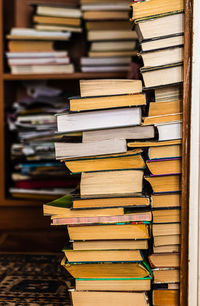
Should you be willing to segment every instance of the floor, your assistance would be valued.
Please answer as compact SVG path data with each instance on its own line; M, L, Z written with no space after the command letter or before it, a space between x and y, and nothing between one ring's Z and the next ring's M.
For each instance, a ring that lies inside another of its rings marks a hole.
M71 305L65 281L68 279L71 280L70 277L60 264L62 256L56 255L31 255L9 254L0 254L0 305L19 306L27 306L25 305L36 306L41 305L54 306Z

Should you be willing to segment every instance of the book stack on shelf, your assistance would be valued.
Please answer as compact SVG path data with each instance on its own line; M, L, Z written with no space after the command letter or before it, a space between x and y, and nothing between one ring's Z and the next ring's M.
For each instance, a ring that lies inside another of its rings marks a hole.
M71 247L67 246L64 250L65 256L61 263L75 279L75 289L71 290L73 305L94 305L98 299L100 305L134 305L148 305L147 293L151 288L151 271L144 256L148 248L148 241L150 234L151 213L150 208L150 199L144 192L143 180L145 164L143 152L140 148L127 151L126 139L154 139L154 126L141 126L142 115L141 108L146 105L146 98L142 90L142 82L138 80L81 80L80 85L81 97L70 98L70 112L57 115L57 124L58 132L67 133L82 131L83 135L81 143L55 142L56 159L63 161L67 168L73 173L81 173L80 188L79 193L65 196L55 201L44 205L44 215L51 215L52 225L67 225L69 237L71 241Z
M81 23L81 13L80 8L68 7L63 7L47 5L37 5L35 9L35 14L33 17L34 28L12 28L9 35L6 36L8 40L8 51L6 54L8 61L8 65L10 68L12 74L19 74L58 73L74 73L74 66L70 59L68 52L68 47L66 43L70 38L72 32L82 32Z
M87 36L87 39L90 45L87 57L81 57L81 70L84 72L90 72L97 71L101 72L124 71L128 71L132 56L136 55L137 36L135 32L131 31L129 20L129 9L127 0L119 0L115 1L111 0L107 1L103 0L81 0L81 7L85 24Z
M162 6L158 0L145 1L147 2L132 3L133 13L132 19L135 25L135 29L138 34L141 47L141 55L144 65L141 69L141 73L144 81L145 90L153 89L155 92L155 102L150 102L148 116L143 119L143 126L153 125L157 128L158 141L151 144L149 142L147 166L151 174L145 178L150 184L152 188L152 206L153 224L152 228L153 234L153 252L149 257L150 264L153 269L153 281L152 304L156 306L163 306L167 305L174 306L179 306L179 277L180 255L180 200L181 182L180 178L181 170L181 149L182 127L182 116L181 83L183 79L183 21L184 17L183 8L183 1L177 0L169 3L169 1L162 1ZM135 145L128 144L131 148Z
M24 83L24 88L21 88L21 98L15 102L9 112L8 117L9 128L12 132L11 158L12 186L9 190L13 197L49 200L54 199L69 192L73 191L79 181L79 176L72 176L66 173L65 167L59 162L55 162L55 156L54 143L55 139L59 139L62 135L56 135L56 122L55 113L63 112L66 108L67 93L59 89L47 86L44 82ZM78 137L82 135L77 133Z

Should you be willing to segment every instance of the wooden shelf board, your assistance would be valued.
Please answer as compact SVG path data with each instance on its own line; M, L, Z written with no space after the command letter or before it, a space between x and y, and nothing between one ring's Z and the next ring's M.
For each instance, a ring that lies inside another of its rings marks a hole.
M16 74L4 73L3 75L3 79L6 80L10 81L21 80L28 80L47 79L54 79L52 80L61 79L82 79L87 78L85 79L100 78L123 78L127 77L127 73L125 72L107 72L103 73L103 72L90 73L76 72L77 73L63 74Z

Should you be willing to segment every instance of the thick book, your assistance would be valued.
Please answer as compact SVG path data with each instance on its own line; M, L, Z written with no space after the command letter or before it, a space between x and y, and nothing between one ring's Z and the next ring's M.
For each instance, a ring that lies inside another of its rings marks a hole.
M80 192L81 198L100 197L127 195L128 196L133 195L136 193L141 193L143 188L143 170L119 170L114 171L108 171L96 172L82 173L81 178L80 188Z
M119 279L115 278L111 279L100 279L100 280L96 278L88 279L76 279L75 282L76 286L76 290L93 291L123 291L137 291L135 292L142 291L149 291L151 288L151 278L149 277L150 278L138 279L131 278L129 279ZM122 305L125 302L123 301Z
M183 46L184 44L184 38L183 34L179 34L174 36L169 37L165 37L151 40L142 41L140 44L141 49L143 52L150 51L160 50L163 49L173 47Z
M162 50L158 50L150 52L144 52L140 53L140 55L142 58L144 66L144 68L161 66L164 65L174 64L183 61L183 47L178 47L174 48L170 48Z
M155 88L154 92L155 98L155 102L164 102L169 101L182 100L183 93L182 92L182 84L177 85L176 83L175 85L173 85L162 87Z
M179 283L180 281L180 271L178 269L170 268L158 268L153 270L154 283L157 284L174 283Z
M180 235L180 223L170 223L168 224L153 224L152 226L152 230L153 236L158 236L175 235Z
M169 306L178 306L180 305L179 300L179 290L159 289L161 290L157 289L158 290L153 290L153 305L158 306L156 305Z
M68 263L87 263L96 262L94 263L101 262L119 262L123 261L136 262L143 261L143 256L140 250L84 250L80 251L68 249L65 249L64 247L63 251L67 259Z
M175 101L157 102L150 102L149 107L148 116L155 116L164 115L180 113L182 112L182 101L180 100L175 100Z
M13 74L38 74L42 73L46 74L50 73L51 74L72 73L74 72L74 65L72 64L63 64L55 65L57 64L51 65L53 64L45 65L47 64L41 65L41 64L39 65L14 65L10 66L12 75Z
M11 40L13 41L8 41L8 49L10 53L15 52L13 53L21 52L25 53L40 52L54 52L54 42L52 41L43 41L33 40L28 42L24 40Z
M92 208L113 207L145 207L150 205L150 201L148 196L141 194L136 194L138 195L128 196L114 197L110 197L104 198L106 197L98 198L92 198L88 199L74 198L73 201L73 208L81 209L84 208Z
M40 4L36 6L36 14L38 15L51 17L50 16L60 17L79 18L82 16L81 10L79 8L67 6L48 5L42 4Z
M179 193L164 193L160 194L152 194L151 197L151 205L153 208L170 207L179 207L181 204L181 194Z
M136 305L144 306L148 306L149 305L147 295L143 292L140 293L136 292L110 292L104 291L106 292L100 291L102 292L96 291L93 292L89 291L72 291L71 293L73 304L75 306L91 306L96 305L98 300L99 305L109 306L111 305L120 306L124 304L128 306L133 304L132 302L136 303Z
M169 245L165 246L166 245L162 246L158 246L158 247L153 246L153 253L179 253L180 251L180 245Z
M97 171L112 170L135 169L144 169L145 167L145 163L143 158L141 154L143 150L137 149L133 150L130 150L124 153L114 154L109 155L80 158L69 159L65 159L64 161L67 168L73 173L88 172Z
M180 235L166 235L164 236L154 236L154 246L156 247L169 246L176 245L180 245L181 242L180 239L181 238Z
M139 80L113 79L107 79L97 80L93 79L95 80L80 80L80 89L81 97L86 97L99 96L127 94L141 93L142 91L142 82Z
M92 110L105 109L113 108L126 107L135 106L146 105L146 98L144 94L134 94L132 95L128 94L130 95L107 96L107 97L103 96L97 97L87 97L83 98L77 97L69 98L70 107L70 111L72 112L76 112Z
M87 21L86 24L86 29L89 30L125 30L130 30L130 23L127 19L127 21L114 21L104 20L104 22L98 21ZM134 43L130 41L128 45L132 47L129 49L133 49L133 47ZM117 44L119 42L115 42L117 46ZM111 48L114 49L116 48Z
M129 18L129 11L105 11L107 10L102 11L98 11L92 10L94 11L84 11L83 14L83 19L86 20L104 20L102 21L109 20L126 20L126 22Z
M160 14L172 13L178 11L183 11L184 9L184 4L182 0L175 0L172 2L171 2L168 0L162 0L162 2L161 2L158 0L152 0L150 1L145 1L133 3L131 4L133 9L133 12L132 19L137 19L144 18L155 15Z
M102 155L111 154L124 153L127 151L126 142L124 139L112 139L108 140L105 140L88 143L84 142L85 143L66 143L58 142L54 143L55 147L56 160L57 159L66 159L78 157L85 157Z
M160 223L158 224L165 223L171 223L180 222L181 213L180 208L167 208L169 209L164 209L154 210L152 211L153 219L153 223Z
M180 265L180 254L178 253L167 253L163 254L163 253L161 254L153 254L148 257L150 264L152 268L178 268Z
M148 241L146 240L98 240L93 240L89 241L72 241L72 246L73 250L99 250L139 250L148 249Z
M172 174L162 175L150 175L148 178L146 175L145 179L150 183L154 193L161 193L172 192L176 192L181 190L181 178L180 174L174 173L170 173Z
M114 128L133 126L140 125L141 121L141 108L136 107L132 108L115 109L107 110L91 111L86 112L67 114L69 113L57 114L57 126L58 132L71 132L91 130L99 129Z
M149 125L165 124L172 123L178 121L182 121L183 115L182 113L177 113L175 114L164 115L156 116L151 116L145 117L144 116L142 125L144 126Z
M139 40L142 43L147 41L148 43L153 42L155 46L156 42L157 43L156 39L159 39L170 38L184 33L184 15L182 12L181 14L177 14L162 16L156 16L159 18L154 18L150 19L142 20L136 23L135 30L137 32Z
M158 140L161 141L174 140L181 139L182 137L182 122L180 121L175 121L177 122L173 122L161 124L156 124L156 125L158 132Z
M92 42L90 46L90 51L96 52L100 52L100 51L104 52L113 51L128 51L135 50L136 46L136 41L128 40L126 41L120 41L114 42L116 41L107 42L109 41L96 42ZM130 28L130 23L129 25L129 30ZM101 25L102 27L102 23L101 21ZM117 23L118 25L118 22Z
M183 67L181 63L177 63L177 64L155 67L157 68L141 68L142 78L143 76L144 84L146 89L157 87L165 85L170 85L175 83L179 83L183 82Z
M179 157L173 157L175 158L159 159L154 159L148 160L147 159L146 164L151 174L156 175L161 175L175 173L181 173L181 158Z
M150 273L149 269L141 262L134 262L136 263L129 262L111 263L113 262L107 263L97 263L75 264L71 264L66 261L66 257L65 259L64 257L61 263L68 272L75 278L94 278L94 275L97 279L101 278L105 279L106 278L142 278L147 277L151 274Z
M130 224L125 224L103 225L98 225L76 226L68 226L68 230L69 236L71 240L111 240L134 239L147 239L150 237L149 228L149 224L139 223L134 223Z
M56 215L51 217L52 223L52 225L68 225L89 224L113 224L123 222L121 223L134 222L147 222L151 221L152 217L151 212L138 212L132 213L130 212L124 213L122 208L122 212L120 214L120 208L114 208L114 210L119 210L118 214L116 215L111 215L112 213L112 209L107 208L109 209L103 209L103 211L101 214L101 209L97 210L93 212L93 210L89 210L73 211L72 215L71 217L66 215ZM108 210L107 216L106 214L106 210ZM81 215L81 212L85 212L83 213ZM74 213L74 218L73 216ZM77 215L78 217L75 216Z
M133 127L127 127L111 129L107 129L90 131L84 131L82 136L83 140L81 141L88 143L88 142L101 141L103 140L116 138L123 139L131 140L146 139L151 139L155 137L155 131L153 126L144 126L146 127L140 126L137 126Z
M56 25L66 25L70 26L79 27L81 24L81 19L79 18L66 17L62 17L46 16L34 15L33 18L33 22L41 24Z

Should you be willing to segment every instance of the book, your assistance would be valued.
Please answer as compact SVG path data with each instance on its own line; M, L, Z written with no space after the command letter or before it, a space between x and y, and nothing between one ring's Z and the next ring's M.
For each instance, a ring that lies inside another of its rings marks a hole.
M98 30L91 30L87 32L87 37L88 41L99 41L106 40L110 41L114 40L126 40L137 39L137 34L135 31L125 30L118 30L112 31L114 30L107 31L109 30L104 31Z
M157 247L172 245L180 245L180 235L166 235L164 236L154 236L154 246Z
M145 141L140 141L128 142L127 146L130 148L147 147L164 147L170 145L176 145L181 144L181 139L177 139L175 140L158 141L151 141L153 140L148 141L144 140Z
M88 52L88 56L91 58L108 57L128 57L137 56L138 52L135 50L116 50L112 51L90 51Z
M158 236L175 235L180 235L180 223L171 223L167 224L153 224L152 227L153 237Z
M165 245L163 246L153 247L153 253L180 253L180 245L169 245L165 246Z
M104 291L106 292L100 291L102 292L95 291L97 292L77 291L73 291L71 292L73 304L75 306L92 306L98 302L96 301L99 301L99 305L103 305L108 306L112 304L117 306L121 306L124 302L127 306L132 305L133 300L139 305L144 306L148 306L148 300L146 294L142 292L141 293L135 292L110 292Z
M68 32L73 33L73 32L77 33L81 33L82 32L82 28L81 27L77 27L64 25L57 25L41 24L35 24L34 27L35 30L42 31L50 31L54 32L52 31L59 32Z
M7 39L14 40L69 40L70 36L71 38L71 33L69 32L61 32L63 31L57 32L56 33L53 31L40 31L30 28L12 28L9 35L6 36Z
M172 268L176 268L180 266L180 254L178 253L167 253L163 254L164 253L160 254L153 254L148 257L150 264L152 268L166 268L170 267Z
M153 217L153 223L171 223L180 222L180 209L176 208L174 208L169 209L164 209L154 210L152 211Z
M180 11L183 11L184 9L184 5L183 1L179 0L174 0L173 3L172 3L167 0L163 0L161 4L159 0L152 0L150 1L145 1L134 3L134 1L131 5L133 9L133 12L132 19L138 19L156 15L158 14L162 14Z
M48 16L34 15L33 18L33 22L41 24L58 25L66 25L70 26L79 27L81 24L81 19L79 18L64 17L60 17Z
M56 119L57 117L57 128L58 132L71 132L91 130L100 129L123 127L140 125L141 121L141 108L137 107L132 108L114 109L106 110L92 111L77 113L58 113Z
M16 52L14 53L23 52L29 53L36 52L54 52L54 42L52 41L40 41L36 40L30 41L27 43L27 41L23 40L11 40L13 41L8 41L8 50L11 52Z
M170 207L179 207L181 204L181 197L180 193L164 193L160 194L152 194L151 197L151 205L153 208Z
M80 190L80 194L82 198L99 197L122 195L133 195L136 193L141 193L143 185L143 170L115 170L117 171L94 172L82 173L81 177Z
M178 63L183 61L183 47L178 47L174 48L170 48L162 50L158 50L149 52L141 52L140 55L142 58L144 66L144 68L153 67Z
M129 65L119 65L111 66L113 65L109 66L83 66L82 64L81 69L81 71L84 72L109 72L122 71L126 72L124 71L129 71L130 68Z
M81 57L81 65L84 66L95 66L93 65L105 67L106 65L110 66L123 65L130 64L131 60L131 57L103 57L95 58L85 57Z
M159 18L152 18L138 21L135 26L135 30L138 36L139 41L143 43L143 41L149 41L154 43L155 44L157 43L156 39L161 39L182 35L184 31L184 15L185 14L181 13L179 14L175 14L163 16L156 16Z
M81 11L79 8L63 6L50 5L46 5L40 4L36 6L36 14L38 15L51 17L50 16L60 17L79 18L82 16Z
M151 88L160 86L165 85L171 85L171 84L183 82L183 67L180 63L176 65L169 66L171 65L169 65L157 67L153 69L154 68L141 68L141 71L145 86L145 88Z
M150 274L149 270L144 266L142 262L138 262L134 263L130 262L112 263L105 263L107 262L101 263L73 264L67 263L65 258L64 257L61 263L68 272L75 278L93 278L94 275L96 279L97 278L104 278L102 279L109 278L141 278L148 277Z
M140 207L145 207L150 205L150 202L149 197L142 194L136 194L138 195L131 196L111 197L107 198L101 197L103 198L80 199L73 199L73 208L79 208L77 209L84 208L92 208L111 207L127 207L131 206Z
M156 116L151 116L145 117L144 116L142 126L149 125L155 124L153 125L171 123L178 121L182 121L183 116L182 113L177 113L175 114L164 115Z
M155 40L150 40L142 41L140 44L141 49L143 52L150 51L159 50L167 48L174 47L183 46L184 42L184 37L182 34L178 34L176 35L171 37L167 37L159 38Z
M81 8L82 11L107 11L105 10L112 11L123 11L123 10L127 11L128 9L127 3L123 1L119 2L112 3L108 2L101 3L103 2L95 3L82 3Z
M146 240L110 240L112 241L106 240L93 240L89 241L74 241L72 242L73 248L73 250L116 250L114 249L121 250L134 250L141 249L139 250L148 249L148 241Z
M102 155L106 154L123 153L127 151L126 145L126 141L123 139L109 139L111 140L106 140L93 142L89 143L69 143L55 142L55 149L56 159L67 159L77 157L81 157L85 156L85 157Z
M151 288L151 280L150 278L142 279L136 279L132 278L128 279L115 279L117 278L111 279L107 279L103 280L103 279L98 280L97 278L89 280L90 279L77 279L75 280L76 286L76 290L97 291L105 291L103 290L110 291L149 291Z
M91 30L102 30L100 31L109 30L114 30L112 31L119 30L130 30L130 24L128 20L126 21L122 20L114 21L104 20L104 22L100 21L87 21L86 24L86 28L88 31ZM130 42L132 44L130 44L131 46L134 44ZM130 48L132 49L134 48Z
M181 158L177 157L173 157L175 158L161 159L154 159L148 160L147 159L146 164L151 174L156 175L161 175L175 173L181 173Z
M102 20L104 21L105 19L112 20L126 20L126 22L129 18L129 11L107 11L103 10L105 11L84 11L83 14L83 19L88 20Z
M129 40L131 41L120 41L114 42L116 41L107 42L109 41L95 42L91 42L90 49L90 51L97 52L104 51L102 52L115 51L128 51L135 50L136 46L136 39L135 41ZM101 23L101 27L103 27L103 25L102 22ZM117 23L118 25L118 22Z
M101 262L119 262L123 261L136 262L141 261L143 260L143 256L140 250L80 250L73 250L67 249L63 249L64 254L67 259L69 263L76 263L74 262L81 263L89 263L96 262L94 263Z
M61 57L63 58L55 57L49 57L47 58L16 58L8 59L8 65L10 66L14 66L33 65L56 65L69 64L70 62L70 58L68 57Z
M133 224L125 224L103 225L98 225L76 226L68 226L68 230L69 236L71 240L111 240L134 239L147 239L150 237L149 230L149 225L147 224L137 224L131 223Z
M67 168L73 173L97 171L112 170L135 169L141 169L145 168L145 163L141 155L142 151L136 149L135 151L133 150L128 151L124 153L108 155L109 156L94 156L93 158L75 159L68 159L64 161Z
M13 74L33 74L48 73L52 74L69 73L74 73L74 68L73 64L67 64L51 65L53 64L45 65L47 64L41 65L41 64L39 65L14 65L10 66L12 75Z
M150 183L154 193L173 192L182 190L181 189L181 184L180 175L178 174L169 174L165 175L153 175L144 178Z
M115 138L131 140L136 139L150 139L154 138L155 134L154 127L152 126L136 126L134 127L127 127L111 129L107 129L91 131L85 131L83 132L82 141L88 143L88 142L101 141ZM137 146L140 147L140 145Z
M179 121L175 122L173 122L162 124L156 124L156 125L158 132L158 140L161 141L174 140L181 139L182 137L182 123Z
M154 283L158 284L169 283L176 283L180 282L180 271L178 269L170 268L160 268L158 269L154 269L153 271Z
M149 107L148 117L149 116L155 116L171 114L181 113L182 111L182 101L178 100L174 101L164 102L150 102Z
M99 209L97 213L93 212L93 210L90 210L87 214L87 212L80 214L82 213L73 212L71 217L66 214L67 215L56 215L51 217L52 221L52 225L69 225L90 224L113 224L121 222L148 222L152 220L151 212L137 212L133 213L129 212L125 213L121 213L121 215L118 211L118 215L111 215L111 210L113 209L104 209L104 211L101 215L101 209ZM108 210L108 215L106 215L106 210ZM73 216L74 213L74 218ZM77 215L78 217L75 216Z
M170 101L181 100L182 98L182 86L173 85L171 86L162 87L158 88L155 88L154 92L155 96L155 100L156 102L160 102L165 101L163 102Z
M156 289L158 290L153 290L153 305L157 306L161 305L166 306L176 306L180 305L179 302L179 292L178 290L174 290Z
M136 80L116 79L117 80L111 79L101 79L97 80L93 79L94 80L80 80L80 89L81 97L85 97L102 96L102 92L104 96L127 94L141 93L142 91L142 83L140 80Z
M52 52L6 52L6 57L9 59L23 59L21 60L28 59L34 59L38 58L42 59L42 58L46 59L51 58L64 58L68 57L68 52L66 51L54 51Z
M132 94L134 95L127 94L129 95L109 96L97 97L81 98L77 97L69 98L70 107L70 111L73 112L77 112L91 110L105 109L135 106L146 105L146 99L144 94Z

